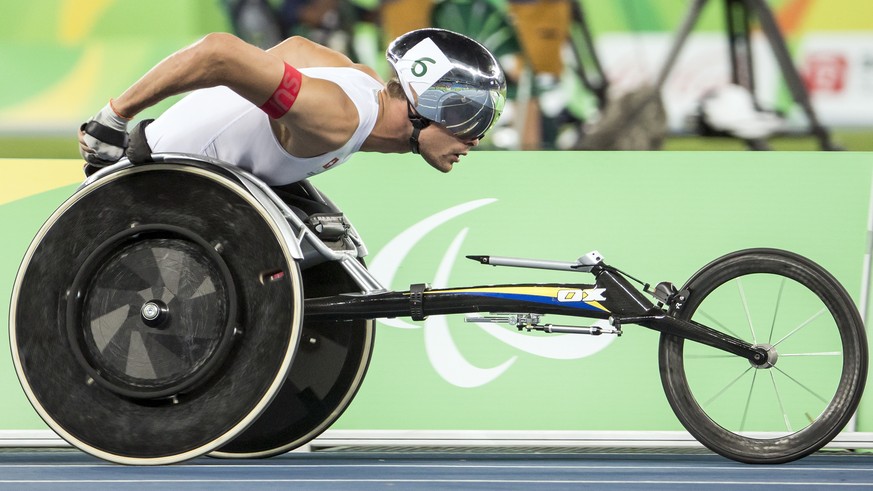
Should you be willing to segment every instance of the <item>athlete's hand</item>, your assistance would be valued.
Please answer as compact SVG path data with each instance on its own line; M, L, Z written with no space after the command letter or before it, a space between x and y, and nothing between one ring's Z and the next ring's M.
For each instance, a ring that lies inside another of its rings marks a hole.
M82 125L79 130L80 155L90 164L97 167L103 167L116 162L123 157L128 144L127 124L129 120L117 114L109 103L91 119Z

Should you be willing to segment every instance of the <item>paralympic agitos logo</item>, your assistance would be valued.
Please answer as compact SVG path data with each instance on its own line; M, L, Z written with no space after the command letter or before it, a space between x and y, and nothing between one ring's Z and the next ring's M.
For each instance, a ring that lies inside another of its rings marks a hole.
M464 356L452 335L453 329L480 329L494 338L518 351L545 358L557 360L574 360L592 355L602 350L615 339L611 336L596 337L574 334L555 334L527 335L510 326L486 323L466 324L461 316L431 316L421 323L414 323L401 319L380 319L382 325L404 329L423 329L425 349L431 366L447 382L455 386L469 388L488 384L507 372L518 359L518 355L511 355L495 366L476 366ZM404 230L390 240L373 258L368 268L388 289L405 290L409 285L393 284L398 272L416 246L432 232L456 218L497 201L489 198L476 200L454 206L424 218ZM455 286L473 286L453 284L450 277L454 264L460 255L463 243L469 231L469 227L462 227L447 246L431 282L431 287L440 288ZM592 324L587 318L584 323Z

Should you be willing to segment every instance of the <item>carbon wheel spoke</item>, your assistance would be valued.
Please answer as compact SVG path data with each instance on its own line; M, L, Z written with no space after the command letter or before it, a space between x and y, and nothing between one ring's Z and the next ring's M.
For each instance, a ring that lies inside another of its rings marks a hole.
M788 339L792 336L811 323L827 311L827 307L824 307L808 319L799 325L785 336L775 343L773 343L774 348L781 343Z
M752 380L749 387L749 390L744 408L743 415L740 423L739 430L740 432L744 431L747 418L752 399L752 395L757 375L757 371L753 372Z
M779 388L776 382L775 376L773 371L769 371L774 391L774 395L776 396L780 410L784 420L786 428L789 433L793 433L793 430L783 403Z
M786 372L782 370L777 367L773 367L778 371L790 380L814 397L826 404L830 403L827 399L811 389L806 385L802 383L790 375Z
M755 329L753 324L751 315L742 282L740 278L737 278L736 280L743 306L747 321L751 332L753 343L756 344L758 343Z
M747 368L712 397L702 404L703 407L707 407L723 394L730 388L740 380L743 376L749 372L753 368L750 366Z
M773 316L767 342L772 343L773 334L775 329L776 321L781 303L784 290L784 287L787 279L783 277L781 281L775 304Z
M834 351L830 352L821 352L799 353L780 353L779 356L780 358L787 357L792 357L815 356L842 356L843 353L839 351Z

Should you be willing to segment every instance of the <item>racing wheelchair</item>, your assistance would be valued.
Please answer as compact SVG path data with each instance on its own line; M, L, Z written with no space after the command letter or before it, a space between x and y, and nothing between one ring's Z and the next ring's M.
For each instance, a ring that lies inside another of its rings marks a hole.
M24 392L39 415L61 437L83 451L112 462L142 465L170 464L203 455L230 458L270 457L306 444L331 425L350 404L365 375L372 352L376 318L466 314L476 322L506 323L520 330L618 336L630 324L659 331L660 375L667 399L680 422L702 444L725 457L746 463L783 463L806 456L830 442L850 420L859 403L867 375L867 343L862 319L845 289L825 269L794 253L772 249L742 250L713 260L679 288L667 282L636 287L634 278L609 265L596 250L568 262L488 256L467 256L485 265L555 270L593 275L594 283L498 285L436 289L418 283L406 291L388 291L368 272L363 259L368 253L356 230L331 201L307 181L274 189L236 166L183 154L154 154L150 163L134 165L124 160L91 176L45 222L26 252L13 287L9 327L13 361ZM595 319L589 327L543 323L546 314ZM712 373L729 373L729 383L712 386ZM744 394L738 415L734 393Z

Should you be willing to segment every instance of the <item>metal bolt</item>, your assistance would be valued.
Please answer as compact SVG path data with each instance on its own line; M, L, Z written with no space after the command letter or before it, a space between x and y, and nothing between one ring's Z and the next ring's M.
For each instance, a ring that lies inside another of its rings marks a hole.
M153 320L157 318L160 312L159 308L156 304L152 302L148 302L143 306L142 313L143 317L148 320Z

